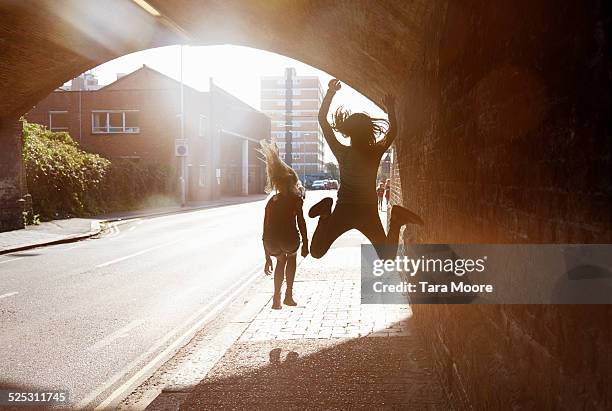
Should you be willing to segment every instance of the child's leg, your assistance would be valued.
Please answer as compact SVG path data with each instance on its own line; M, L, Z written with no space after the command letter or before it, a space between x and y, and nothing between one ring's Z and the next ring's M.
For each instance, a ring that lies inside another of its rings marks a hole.
M293 293L292 295L293 285L294 281L296 272L296 258L297 254L294 253L287 256L285 273L286 279L286 289L284 301L284 304L293 306L297 305L293 299Z
M282 255L277 256L277 263L274 272L274 290L273 303L272 308L277 309L281 308L280 301L282 283L283 283L287 259L285 255L281 254Z
M337 205L328 217L321 216L311 242L310 247L310 252L311 256L318 259L325 255L335 240L345 232L356 227L358 218L353 217L352 207L349 206Z
M389 259L395 257L397 250L397 245L399 238L399 228L398 226L396 238L394 243L392 238L386 235L378 213L373 211L362 214L362 222L358 228L368 239L377 251L379 258L384 259ZM391 229L389 233L391 235Z
M406 224L416 224L423 225L423 221L420 217L403 207L396 205L392 207L389 229L388 233L385 235L383 226L378 213L368 211L362 219L363 223L359 228L362 233L367 236L371 243L375 246L379 258L384 259L393 259L397 254L397 250L399 242L399 236L400 228Z

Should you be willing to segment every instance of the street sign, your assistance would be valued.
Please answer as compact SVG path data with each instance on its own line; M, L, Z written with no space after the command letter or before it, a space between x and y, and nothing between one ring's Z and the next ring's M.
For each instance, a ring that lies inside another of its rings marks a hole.
M188 155L188 147L187 143L185 139L176 139L175 142L175 155L178 157L184 157Z

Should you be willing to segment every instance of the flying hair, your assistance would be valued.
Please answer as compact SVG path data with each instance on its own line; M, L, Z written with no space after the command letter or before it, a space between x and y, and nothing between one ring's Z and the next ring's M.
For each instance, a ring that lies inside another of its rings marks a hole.
M281 159L278 146L265 140L260 140L261 147L258 151L264 156L263 160L266 164L267 183L265 189L267 194L275 190L282 193L298 193L298 177L296 172Z
M388 131L389 123L386 119L380 118L374 118L365 113L352 113L340 105L332 116L332 128L347 137L351 138L351 143L358 146L363 145L371 146L375 144L378 137L382 136Z

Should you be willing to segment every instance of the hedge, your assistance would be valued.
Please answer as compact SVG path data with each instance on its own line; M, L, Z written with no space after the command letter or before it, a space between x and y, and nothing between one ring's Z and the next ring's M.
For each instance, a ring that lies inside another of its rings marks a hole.
M153 163L141 163L126 159L115 159L111 161L99 155L86 152L65 132L53 132L40 125L23 121L23 157L26 173L28 190L31 195L35 214L39 214L43 220L80 216L87 216L138 207L145 199L171 191L168 183L171 171L168 167Z

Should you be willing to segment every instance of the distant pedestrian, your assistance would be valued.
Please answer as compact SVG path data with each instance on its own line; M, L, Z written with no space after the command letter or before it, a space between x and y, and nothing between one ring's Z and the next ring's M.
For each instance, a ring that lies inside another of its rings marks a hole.
M389 204L391 188L391 180L389 179L387 179L385 185L385 192L384 197L385 195L386 205L388 209Z
M382 210L383 198L385 194L385 187L383 182L382 181L378 184L380 185L377 187L378 207L379 210Z
M304 258L309 254L307 231L302 209L303 205L298 176L294 170L281 160L277 146L262 139L261 144L261 153L265 156L267 176L267 192L277 191L266 203L262 238L266 260L264 269L265 275L271 275L273 267L272 257L276 257L276 266L274 270L274 292L272 309L281 309L281 291L283 280L286 280L286 289L283 304L291 306L298 305L293 298L293 287L296 270L296 255L300 245L300 235L302 240L301 254Z

